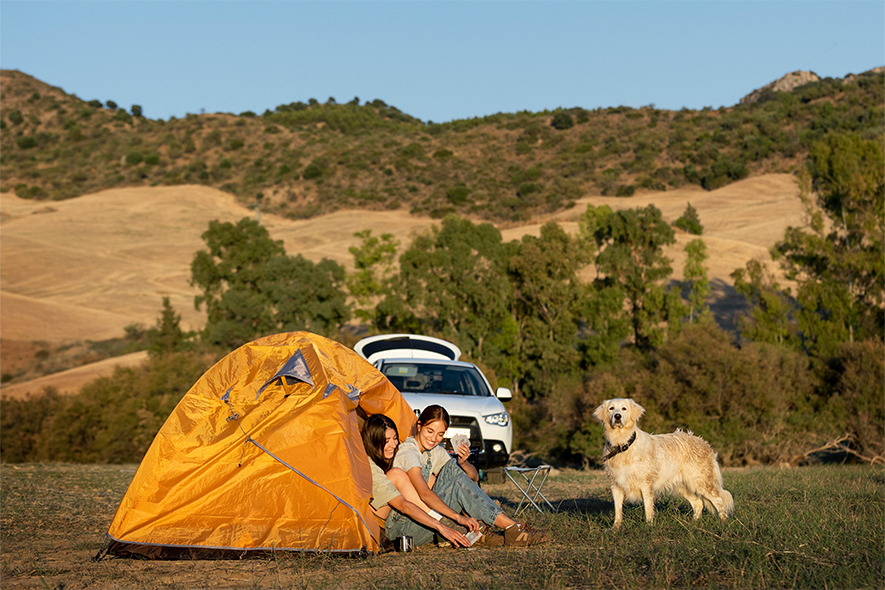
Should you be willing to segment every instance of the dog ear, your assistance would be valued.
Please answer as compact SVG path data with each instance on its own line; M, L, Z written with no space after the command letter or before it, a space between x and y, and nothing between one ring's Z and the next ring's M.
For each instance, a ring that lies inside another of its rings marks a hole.
M638 420L645 413L645 409L637 403L632 399L630 399L631 411L632 416L634 420Z
M605 424L605 408L608 403L608 400L606 400L594 411L593 416L599 421Z

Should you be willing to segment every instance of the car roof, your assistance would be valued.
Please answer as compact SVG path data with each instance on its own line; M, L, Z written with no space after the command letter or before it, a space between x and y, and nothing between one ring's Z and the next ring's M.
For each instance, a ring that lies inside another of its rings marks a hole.
M460 358L461 352L459 348L451 342L428 336L409 334L385 334L362 339L354 346L354 350L364 358L371 363L384 359L436 359L448 361L456 361Z
M411 358L408 357L404 358L387 358L381 359L385 364L398 363L416 363L432 365L449 366L477 368L474 364L463 361L456 361L444 359Z

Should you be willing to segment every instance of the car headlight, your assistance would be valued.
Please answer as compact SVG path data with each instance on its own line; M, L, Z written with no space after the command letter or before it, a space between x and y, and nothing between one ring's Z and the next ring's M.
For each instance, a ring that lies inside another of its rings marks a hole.
M509 414L506 412L507 411L489 415L482 416L485 422L491 424L499 426L505 427L509 424L510 420Z

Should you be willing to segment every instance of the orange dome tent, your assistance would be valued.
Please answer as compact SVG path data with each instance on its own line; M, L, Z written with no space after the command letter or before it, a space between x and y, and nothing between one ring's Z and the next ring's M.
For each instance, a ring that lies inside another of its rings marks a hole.
M115 515L108 532L107 554L162 558L227 558L274 550L375 553L379 550L380 531L369 506L372 477L358 427L357 406L367 414L384 413L396 422L402 437L408 436L416 417L392 384L363 358L339 343L304 331L263 337L232 352L207 371L184 396L152 442Z

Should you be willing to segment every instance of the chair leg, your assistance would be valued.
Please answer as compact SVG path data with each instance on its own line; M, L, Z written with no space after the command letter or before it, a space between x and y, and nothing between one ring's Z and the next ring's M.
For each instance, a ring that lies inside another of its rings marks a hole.
M552 511L556 511L555 507L551 504L543 494L541 490L549 474L550 466L545 465L534 468L504 468L504 473L516 487L522 495L515 514L518 517L520 513L531 505L540 512L543 512L541 505L538 502L539 497ZM511 475L511 471L515 471L523 478L524 486ZM532 473L531 479L527 476L528 471ZM539 475L542 477L538 480Z

